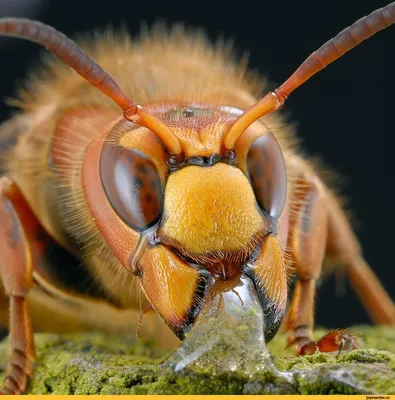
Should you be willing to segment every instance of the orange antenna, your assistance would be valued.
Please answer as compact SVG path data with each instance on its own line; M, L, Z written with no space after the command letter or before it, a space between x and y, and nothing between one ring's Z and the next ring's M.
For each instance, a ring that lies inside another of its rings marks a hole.
M282 106L289 95L292 92L315 74L356 46L363 41L369 38L379 31L389 26L395 22L395 1L385 7L378 9L367 16L360 19L331 39L310 55L291 76L278 88L264 96L260 101L246 110L232 125L226 135L224 141L224 145L226 149L230 150L234 149L236 142L245 130L254 122L261 117L276 110Z
M182 150L181 145L179 140L168 126L157 118L147 112L140 106L136 104L125 95L111 76L107 73L70 39L66 36L52 27L39 22L27 19L11 18L0 18L0 35L25 39L39 44L52 52L56 56L72 68L80 75L90 83L114 101L123 111L125 118L135 123L146 127L158 135L165 145L171 155L182 155Z

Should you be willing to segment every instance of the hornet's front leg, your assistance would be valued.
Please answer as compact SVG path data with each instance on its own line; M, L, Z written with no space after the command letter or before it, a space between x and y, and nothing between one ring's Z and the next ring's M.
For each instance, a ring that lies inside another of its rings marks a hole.
M323 189L318 179L300 180L298 184L298 193L293 200L293 210L290 221L290 231L288 242L299 278L296 283L290 308L285 323L285 329L292 331L288 344L296 346L298 355L311 354L316 351L316 344L313 339L314 317L314 303L316 282L320 275L326 247L328 218Z
M0 179L0 277L6 294L9 298L10 319L9 328L9 355L5 378L2 388L0 385L0 394L21 394L26 388L28 376L32 376L32 363L36 356L32 329L26 301L26 297L32 282L32 252L30 246L32 227L37 225L37 221L18 187L9 178L4 177Z
M350 350L356 347L355 338L343 329L338 329L330 332L315 344L313 340L312 332L314 325L314 302L316 282L321 273L321 267L324 257L344 268L352 286L374 322L395 326L395 305L371 269L363 258L358 241L343 210L335 197L312 170L301 159L295 159L294 169L300 171L299 179L296 183L291 201L290 226L288 241L288 246L291 250L298 276L292 300L284 326L286 330L293 331L288 343L296 345L298 354L310 354L318 350L322 352L331 352L345 350Z

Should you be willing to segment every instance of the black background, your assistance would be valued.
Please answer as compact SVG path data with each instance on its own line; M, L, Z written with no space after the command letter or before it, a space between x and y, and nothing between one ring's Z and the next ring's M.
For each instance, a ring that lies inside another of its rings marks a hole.
M394 125L394 102L392 94L395 90L394 67L395 26L370 39L313 78L291 96L285 107L293 121L298 121L298 132L308 153L321 156L326 163L340 173L345 183L343 192L350 200L350 206L355 216L355 226L367 259L395 300L394 237L395 222L393 196L394 149L393 145ZM265 74L274 82L280 83L288 77L303 59L327 40L359 18L386 4L385 0L275 1L214 2L186 1L181 3L110 0L95 1L87 0L0 0L0 15L36 18L54 26L68 35L125 22L133 34L138 32L141 20L150 23L159 19L171 22L182 21L191 26L203 27L214 40L219 35L234 39L239 54L246 50L250 53L250 66ZM331 278L321 287L317 300L317 323L334 327L346 327L353 324L370 322L367 315L347 284L344 297L335 296L335 279ZM18 80L22 81L27 69L38 59L39 47L14 39L0 39L0 92L2 97L13 95ZM0 110L1 121L6 118L10 110L2 104Z

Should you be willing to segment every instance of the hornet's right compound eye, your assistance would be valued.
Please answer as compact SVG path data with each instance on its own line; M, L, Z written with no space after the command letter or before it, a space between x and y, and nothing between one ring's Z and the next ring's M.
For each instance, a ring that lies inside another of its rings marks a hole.
M100 160L100 173L103 186L108 199L113 209L124 222L133 229L139 232L144 231L154 225L158 222L163 212L163 194L160 179L156 168L151 160L143 153L137 150L109 144L105 144L103 147Z
M254 141L251 146L247 156L247 167L250 180L259 206L268 214L278 220L284 207L286 198L287 188L286 170L283 155L279 144L271 132L261 136Z

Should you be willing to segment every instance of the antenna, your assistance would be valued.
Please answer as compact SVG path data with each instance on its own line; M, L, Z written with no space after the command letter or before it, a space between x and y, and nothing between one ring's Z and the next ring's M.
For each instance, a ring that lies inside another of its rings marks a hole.
M126 119L139 125L144 126L153 131L163 142L171 155L181 156L182 152L181 144L179 140L168 126L153 115L148 113L140 106L136 104L125 95L111 76L107 73L96 63L74 42L62 33L51 27L40 22L27 19L13 18L0 18L0 35L25 39L37 43L51 51L57 57L76 71L81 76L120 106Z
M251 124L263 116L280 108L288 97L293 91L318 72L353 48L379 31L395 23L395 2L393 2L382 8L376 10L367 16L363 17L331 39L310 55L288 79L279 87L265 96L257 103L246 110L232 125L226 135L224 141L224 145L227 150L233 150L238 139Z

